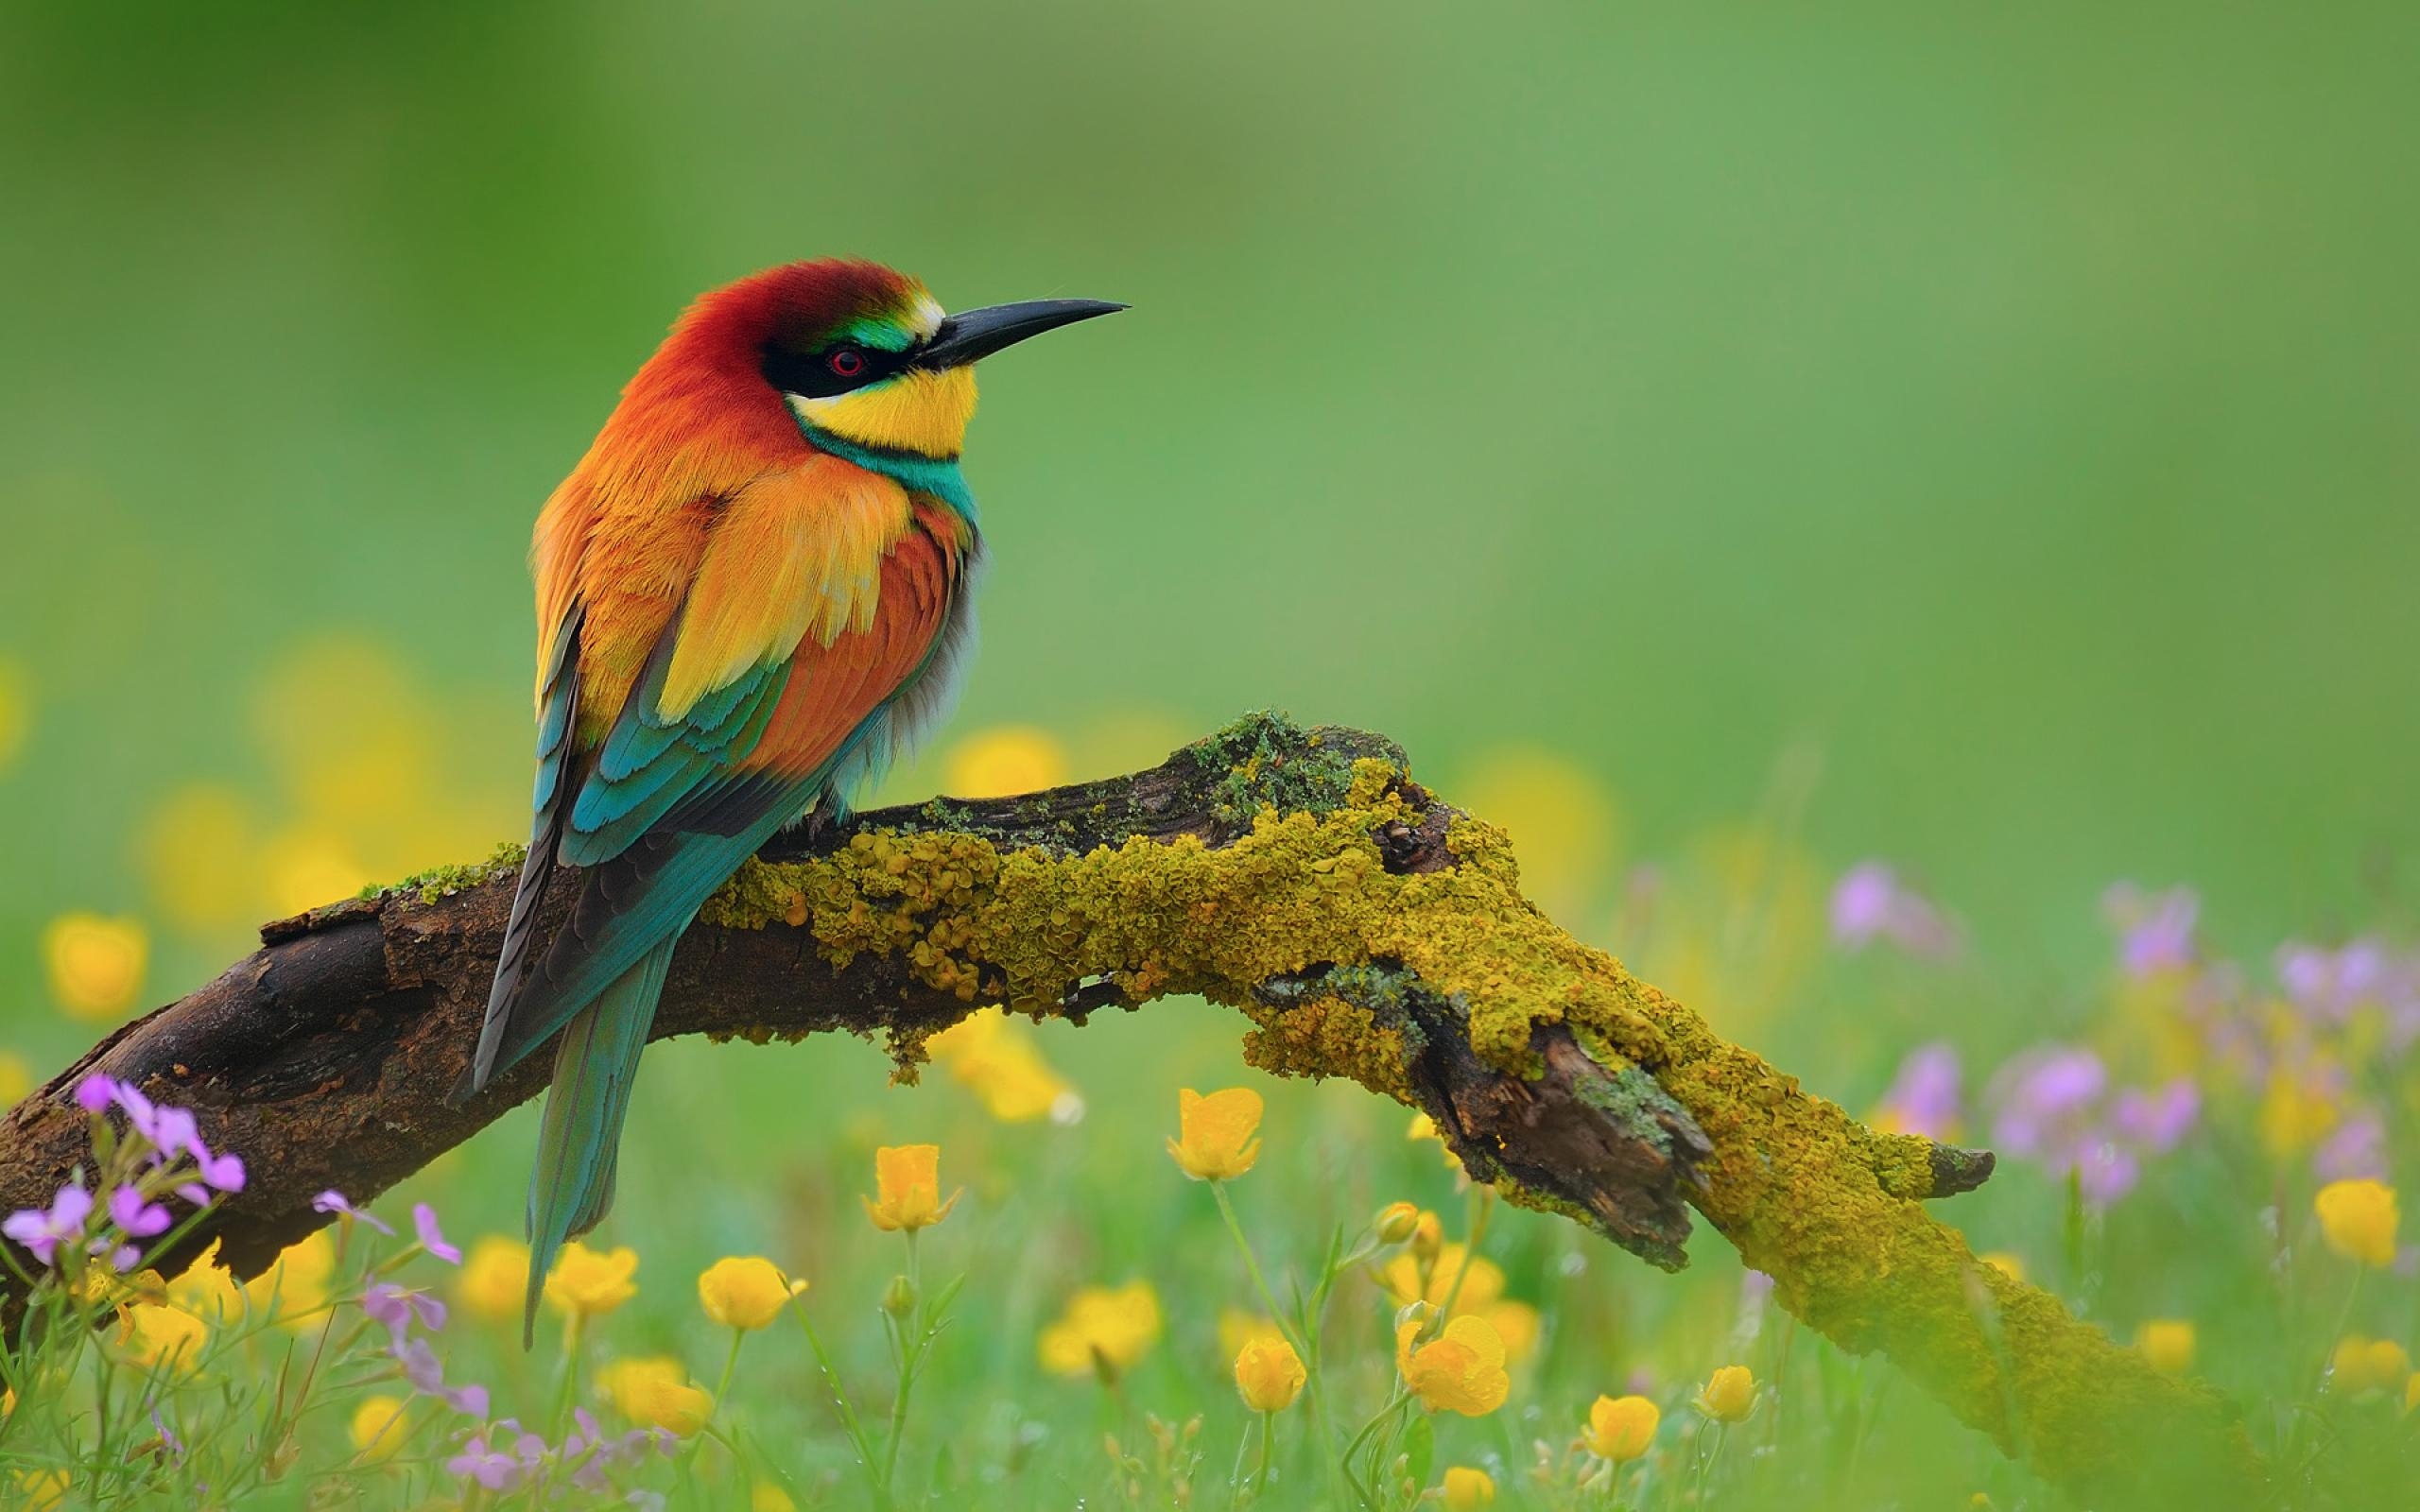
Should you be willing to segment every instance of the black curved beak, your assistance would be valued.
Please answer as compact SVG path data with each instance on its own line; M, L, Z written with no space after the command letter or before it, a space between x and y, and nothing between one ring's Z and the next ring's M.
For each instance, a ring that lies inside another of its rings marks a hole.
M967 365L1029 337L1059 327L1127 309L1124 304L1086 300L1044 300L991 306L946 316L929 341L911 354L913 366L937 369Z

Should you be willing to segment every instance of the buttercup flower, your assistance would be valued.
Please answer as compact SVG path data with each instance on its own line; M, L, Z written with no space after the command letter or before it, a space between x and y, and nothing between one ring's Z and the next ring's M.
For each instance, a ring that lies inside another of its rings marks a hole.
M640 1407L655 1383L685 1383L688 1375L678 1360L666 1355L617 1358L601 1366L596 1375L597 1383L623 1417L640 1418Z
M1743 1421L1754 1413L1756 1401L1756 1385L1751 1371L1745 1366L1732 1365L1717 1368L1692 1403L1708 1417L1726 1424Z
M196 1368L209 1328L199 1318L175 1307L136 1302L122 1310L117 1342L129 1360L146 1370L164 1365L176 1374L188 1375Z
M2348 1396L2394 1389L2411 1371L2411 1360L2403 1346L2394 1341L2350 1333L2340 1341L2331 1357L2331 1383L2334 1389Z
M1496 1301L1478 1311L1478 1315L1484 1317L1495 1330L1505 1346L1508 1362L1517 1364L1527 1358L1536 1348L1542 1330L1542 1316L1537 1308L1526 1302L1507 1299Z
M1443 1474L1442 1488L1443 1504L1452 1512L1472 1512L1490 1505L1495 1501L1496 1488L1492 1477L1485 1471L1477 1468L1456 1466L1448 1468Z
M2395 1191L2382 1182L2365 1178L2331 1182L2317 1193L2313 1203L2328 1246L2338 1253L2369 1266L2385 1267L2394 1263L2399 1220Z
M1047 1117L1065 1125L1080 1119L1084 1105L1076 1091L1046 1063L1027 1026L1013 1022L996 1006L974 1014L926 1041L927 1054L957 1081L975 1094L994 1117L1007 1123L1030 1122Z
M2156 1319L2144 1322L2136 1330L2135 1346L2158 1371L2172 1376L2182 1376L2191 1369L2196 1350L2196 1331L2191 1321L2177 1319Z
M1199 1180L1227 1180L1248 1172L1256 1160L1259 1145L1256 1134L1265 1105L1259 1093L1250 1088L1231 1088L1204 1095L1187 1087L1180 1091L1180 1138L1167 1142L1168 1152L1189 1177Z
M2420 1372L2414 1372L2407 1381L2403 1396L2402 1411L2408 1415L2420 1410Z
M455 1295L461 1307L471 1314L493 1322L517 1318L523 1308L530 1257L527 1246L503 1236L484 1236L474 1244L456 1285Z
M1510 1393L1503 1341L1490 1322L1474 1314L1451 1318L1440 1338L1413 1347L1424 1323L1415 1317L1397 1326L1398 1367L1408 1386L1429 1410L1448 1410L1471 1417L1483 1416L1500 1407Z
M1232 1358L1239 1354L1250 1345L1258 1340L1284 1342L1287 1335L1276 1323L1264 1315L1240 1309L1230 1307L1221 1310L1219 1327L1220 1347L1226 1356Z
M1374 1221L1373 1228L1376 1237L1383 1244L1402 1244L1411 1239L1418 1226L1421 1211L1412 1202L1397 1201L1381 1210Z
M408 1435L403 1400L389 1395L376 1394L363 1400L350 1421L349 1435L359 1461L366 1465L380 1464L392 1457L402 1448Z
M210 1323L216 1326L240 1315L245 1306L245 1291L217 1259L218 1244L215 1239L210 1246L176 1279L165 1283L167 1302Z
M1256 1338L1247 1343L1236 1357L1234 1373L1239 1394L1246 1406L1254 1412L1274 1413L1292 1405L1307 1380L1305 1368L1293 1348L1283 1339Z
M886 1231L919 1229L943 1221L960 1194L954 1193L946 1202L940 1199L938 1180L939 1146L934 1144L878 1147L875 1156L878 1199L860 1198L875 1227Z
M1412 1114L1407 1128L1407 1139L1411 1142L1432 1141L1438 1144L1443 1164L1449 1170L1461 1172L1462 1168L1461 1161L1439 1130L1430 1115L1425 1112Z
M1451 1296L1456 1314L1486 1312L1501 1296L1506 1282L1502 1269L1484 1256L1471 1257L1465 1245L1457 1243L1441 1245L1429 1265L1426 1287L1421 1282L1421 1257L1416 1251L1395 1254L1378 1273L1378 1279L1397 1307L1418 1300L1443 1307Z
M2021 1256L2008 1251L1993 1251L1979 1255L1976 1258L1982 1264L1997 1271L2013 1281L2022 1282L2027 1279L2026 1267Z
M329 1296L328 1282L335 1266L335 1247L326 1230L320 1228L283 1251L270 1268L243 1286L248 1306L258 1314L277 1316L285 1327L299 1332L323 1323Z
M564 1246L544 1284L544 1297L552 1307L567 1315L583 1318L610 1314L636 1295L632 1279L638 1260L634 1250L625 1246L599 1253L576 1241Z
M795 1503L778 1485L768 1481L758 1481L752 1486L750 1500L750 1512L796 1512Z
M622 1394L626 1413L638 1423L666 1430L678 1437L690 1437L699 1433L712 1415L713 1398L704 1389L651 1372L636 1379Z
M1161 1335L1161 1315L1155 1293L1147 1281L1137 1280L1118 1288L1086 1287L1072 1296L1060 1318L1043 1330L1037 1342L1040 1364L1053 1373L1068 1376L1124 1371L1142 1358Z
M1583 1440L1591 1452L1619 1464L1641 1457L1648 1452L1660 1426L1660 1410L1653 1401L1639 1394L1615 1398L1599 1395L1592 1403Z
M772 1263L760 1257L726 1257L711 1265L698 1277L698 1291L702 1310L717 1324L741 1330L756 1330L767 1326L778 1317L790 1298L807 1289L805 1280L786 1281Z
M56 1512L64 1505L73 1482L66 1471L20 1469L12 1473L12 1486L27 1512Z
M43 953L54 998L70 1016L86 1021L105 1021L118 1018L131 1006L143 984L147 963L148 938L141 923L131 919L109 919L92 913L71 913L54 919L43 933Z

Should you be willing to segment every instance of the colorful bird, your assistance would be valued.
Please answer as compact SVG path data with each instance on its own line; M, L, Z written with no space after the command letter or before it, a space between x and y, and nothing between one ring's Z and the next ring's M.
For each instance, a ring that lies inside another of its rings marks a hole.
M770 835L812 810L838 819L855 790L946 709L970 639L972 586L982 546L958 456L976 397L973 363L1028 336L1124 307L1100 301L1051 299L947 315L917 281L869 262L824 260L777 266L701 297L636 374L587 454L544 506L532 541L539 627L534 824L480 1036L458 1101L562 1030L527 1205L531 1245L525 1344L553 1254L601 1220L613 1198L619 1128L674 946L707 896ZM532 947L542 900L565 868L579 889L566 922L542 953Z

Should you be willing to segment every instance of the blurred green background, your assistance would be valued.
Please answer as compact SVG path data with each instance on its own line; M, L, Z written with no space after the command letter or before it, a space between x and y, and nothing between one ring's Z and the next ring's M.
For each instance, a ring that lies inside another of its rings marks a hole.
M929 793L959 763L1080 776L1138 764L1252 706L1388 730L1443 792L1506 822L1557 913L1858 1107L1918 1037L1999 1050L2079 1018L2108 948L2094 901L2118 877L2201 886L2215 935L2248 954L2397 912L2420 814L2420 211L2411 7L1788 7L1748 18L1636 6L726 5L8 8L0 24L0 1041L45 1074L96 1032L58 1012L59 919L83 916L95 1020L166 1000L242 953L259 919L520 835L528 777L529 521L687 298L769 262L843 251L894 263L958 305L1064 294L1131 301L1133 312L990 364L967 462L993 548L981 651L959 715L891 795ZM697 1161L789 1163L801 1212L845 1205L873 1140L985 1128L973 1105L884 1092L873 1051L822 1044L786 1053L659 1051L633 1122L624 1210L680 1202ZM1156 1163L1172 1086L1236 1076L1232 1018L1173 1009L1043 1037L1093 1103L1098 1149L1051 1148L1106 1193ZM1970 965L1921 987L1852 975L1826 1014L1775 1022L1821 943L1823 889L1864 855L1891 858L1964 919ZM751 1111L812 1077L856 1124L828 1160L766 1146ZM1344 1090L1283 1160L1308 1182L1392 1116ZM473 1227L512 1228L527 1119L473 1155L496 1178L450 1200ZM683 1245L763 1244L746 1186L729 1182ZM1150 1252L1147 1222L1098 1236L1108 1278ZM1567 1240L1516 1228L1534 1277Z
M2115 876L2200 884L2219 932L2254 940L2368 910L2420 825L2420 225L2407 8L2226 17L2197 8L1800 10L1735 21L1633 7L1134 8L591 6L10 9L0 57L0 301L1 678L7 679L0 1000L51 1051L39 938L69 909L146 921L152 1002L221 965L269 904L482 850L522 827L530 613L523 556L531 515L686 298L770 261L848 250L913 269L952 303L1076 293L1132 301L1134 313L994 364L968 455L994 548L982 651L954 733L1014 721L1053 732L1078 769L1127 764L1253 705L1389 730L1449 793L1493 797L1517 833L1539 770L1582 784L1600 815L1546 893L1617 950L1624 868L1774 807L1822 867L1886 854L1964 913L1980 957L2018 967L2099 957L2092 897Z

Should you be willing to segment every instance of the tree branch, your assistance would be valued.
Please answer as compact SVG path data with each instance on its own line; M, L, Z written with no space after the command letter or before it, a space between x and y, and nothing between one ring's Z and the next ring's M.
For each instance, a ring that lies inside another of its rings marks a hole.
M652 1034L787 1039L828 1030L883 1034L909 1075L928 1037L985 1003L1080 1022L1093 1010L1196 992L1248 1015L1247 1058L1273 1074L1345 1076L1431 1115L1470 1172L1517 1203L1564 1213L1658 1266L1679 1269L1692 1205L1774 1280L1782 1305L1851 1351L1883 1350L1965 1421L2082 1494L2121 1503L2156 1486L2238 1505L2255 1494L2262 1470L2223 1403L2204 1387L2169 1381L2042 1293L1981 1265L1919 1202L1979 1185L1992 1157L1863 1128L1529 905L1502 833L1440 802L1410 781L1400 751L1377 736L1254 716L1132 776L1013 799L881 810L833 832L783 835L711 902L678 951ZM309 1202L331 1186L365 1202L544 1088L550 1056L533 1055L462 1109L444 1103L475 1036L512 887L512 856L266 926L263 948L200 989L115 1032L0 1121L0 1210L43 1204L88 1151L89 1125L71 1095L83 1075L101 1071L198 1111L211 1144L245 1155L252 1178L164 1268L179 1269L211 1240L241 1276L326 1220Z

